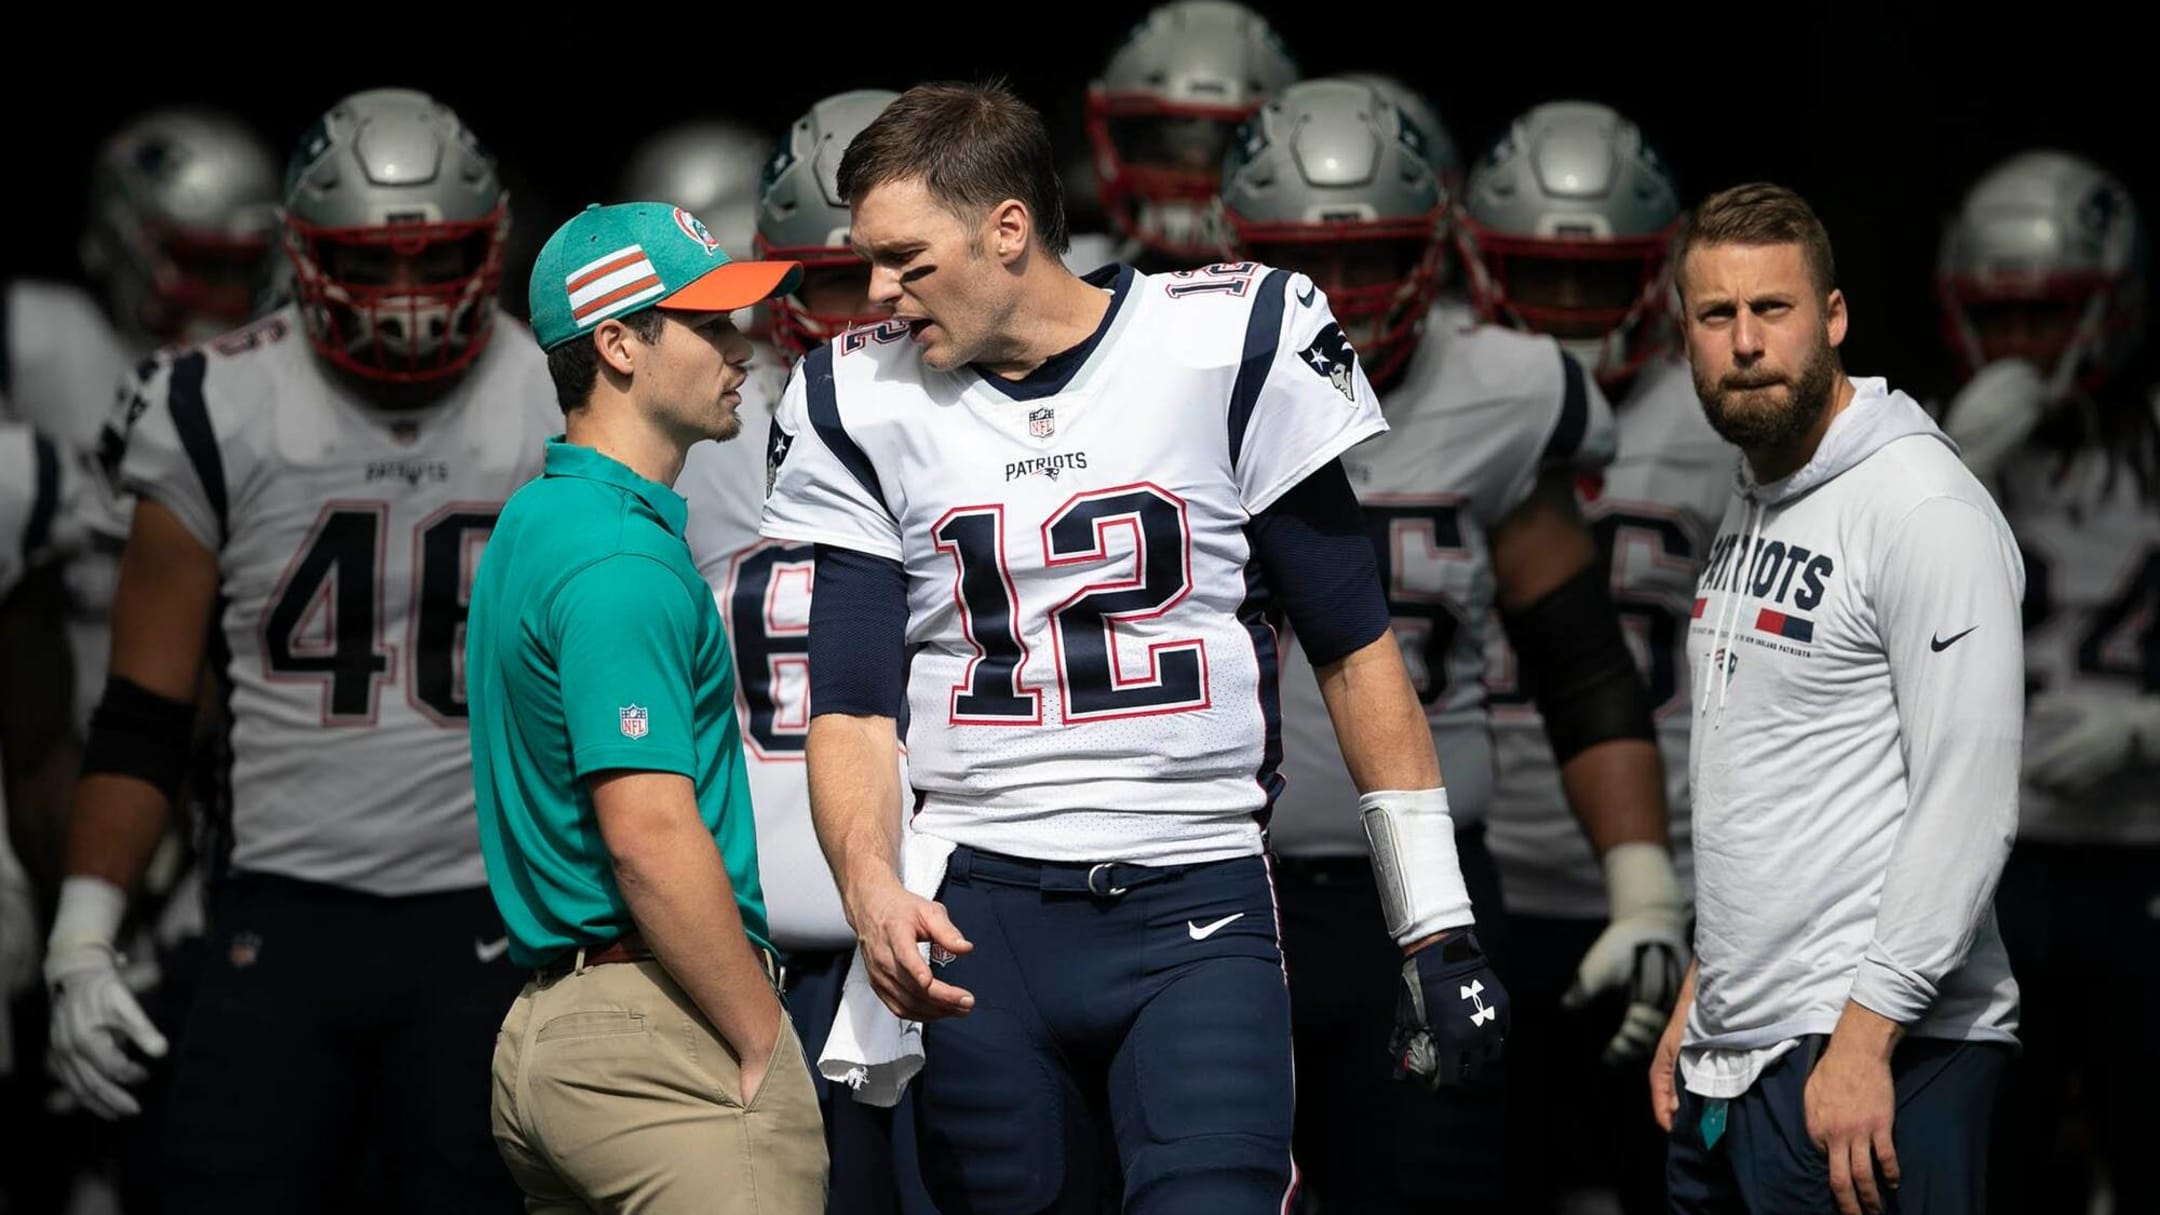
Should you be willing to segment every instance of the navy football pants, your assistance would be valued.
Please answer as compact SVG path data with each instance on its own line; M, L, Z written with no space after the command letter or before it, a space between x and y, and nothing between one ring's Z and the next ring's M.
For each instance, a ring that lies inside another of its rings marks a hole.
M1511 1038L1503 1063L1472 1083L1434 1091L1418 1080L1395 1078L1396 1061L1389 1048L1402 979L1403 953L1386 931L1376 883L1367 857L1279 861L1285 947L1293 999L1298 1085L1297 1155L1306 1175L1308 1205L1328 1214L1406 1215L1448 1211L1515 1212L1502 1188L1506 1139L1505 1099L1517 1055ZM1455 833L1459 864L1476 914L1480 941L1511 992L1515 983L1496 867L1484 842L1484 825L1472 824Z
M503 923L486 888L390 899L267 875L237 875L220 884L211 898L209 949L194 1003L175 1046L163 1145L162 1198L168 1212L329 1212L347 1204L406 1212L516 1212L523 1201L494 1146L489 1117L489 1077L496 1032L528 974L507 961Z
M1279 1215L1293 1186L1290 1015L1267 863L1259 856L1188 866L1075 865L1031 862L963 848L954 851L941 897L949 916L975 948L934 968L939 978L974 993L971 1013L925 1024L919 1131L924 1178L944 1215L1031 1215L1036 1212L1094 1212L1120 1201L1125 1212Z

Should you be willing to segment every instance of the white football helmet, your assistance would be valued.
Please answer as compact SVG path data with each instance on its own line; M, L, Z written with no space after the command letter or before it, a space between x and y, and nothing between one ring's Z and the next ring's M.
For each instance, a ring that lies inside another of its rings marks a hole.
M692 121L660 132L639 145L628 161L617 190L619 201L665 201L698 216L732 259L748 260L756 227L761 171L772 148L771 138L737 123L717 119Z
M1153 254L1168 261L1197 264L1216 260L1224 240L1213 219L1223 157L1238 127L1270 95L1298 78L1298 67L1265 18L1242 5L1221 0L1178 0L1152 10L1132 31L1088 92L1086 126L1094 150L1102 206L1115 226Z
M162 109L138 116L107 137L98 152L91 181L88 225L81 252L85 268L102 289L111 319L139 343L204 340L246 321L262 284L275 231L279 181L274 153L256 134L231 117L205 110Z
M1603 104L1555 101L1522 114L1470 174L1455 231L1471 299L1488 320L1554 336L1583 365L1608 384L1626 378L1669 344L1669 258L1682 213L1672 176L1633 123Z
M1972 187L1944 234L1938 261L1938 292L1947 339L1968 377L1994 362L2011 357L2028 359L2040 369L2050 401L2097 389L2129 360L2143 336L2145 296L2145 235L2135 203L2121 182L2088 160L2062 151L2027 151L1999 164Z
M815 310L805 298L820 279L859 272L867 292L869 266L850 244L851 211L841 198L836 175L849 142L900 96L888 90L866 89L838 93L820 101L791 126L764 166L757 216L754 256L763 260L799 261L805 268L804 289L771 300L771 341L791 359L798 358L847 329L887 319L885 313L861 314Z
M294 271L293 285L311 343L322 357L348 372L376 381L410 384L459 375L476 360L491 338L509 222L508 198L491 156L449 107L416 90L378 89L355 93L335 103L302 137L288 167L283 207L286 246Z
M1304 272L1326 291L1330 307L1376 383L1386 382L1412 352L1441 279L1447 201L1439 177L1423 156L1427 144L1417 126L1372 83L1330 78L1299 82L1270 98L1242 130L1239 145L1226 157L1220 205L1240 251L1262 261Z

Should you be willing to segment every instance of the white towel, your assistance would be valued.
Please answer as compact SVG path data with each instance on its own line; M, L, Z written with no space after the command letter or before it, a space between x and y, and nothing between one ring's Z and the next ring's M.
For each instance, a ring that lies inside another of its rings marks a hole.
M903 1019L886 1007L871 984L859 945L852 959L835 1019L818 1060L819 1072L831 1082L849 1084L857 1101L888 1108L896 1105L906 1085L924 1066L921 1022ZM926 899L933 898L941 885L954 842L910 831L902 846L901 880L908 891ZM924 941L918 945L927 962L930 946Z

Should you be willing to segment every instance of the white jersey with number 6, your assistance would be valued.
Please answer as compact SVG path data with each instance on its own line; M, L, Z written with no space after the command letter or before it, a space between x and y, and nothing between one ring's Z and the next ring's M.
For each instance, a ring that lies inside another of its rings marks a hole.
M742 724L768 921L775 945L788 952L851 948L854 938L813 829L804 761L810 711L808 640L815 546L762 539L757 531L765 490L766 454L773 431L772 413L786 373L774 351L760 344L739 408L743 431L729 442L702 442L691 448L675 487L689 504L687 539L698 568L713 592L734 653L738 713Z
M908 583L908 757L921 831L977 848L1048 860L1189 863L1259 853L1262 823L1281 784L1276 642L1267 590L1244 529L1254 515L1356 443L1386 429L1372 390L1317 287L1302 275L1241 262L1154 277L1114 264L1086 278L1112 296L1097 334L1021 381L925 367L900 323L854 330L806 357L789 385L779 412L774 486L761 528L767 537L843 547L902 562Z
M1648 685L1664 769L1670 845L1684 889L1692 889L1688 776L1689 678L1684 648L1700 569L1731 496L1731 477L1740 454L1710 429L1684 359L1669 356L1645 364L1618 408L1618 453L1609 469L1578 481L1583 514L1598 542L1624 635ZM1487 651L1499 772L1488 836L1510 913L1604 920L1609 909L1601 863L1568 806L1543 722L1505 637L1497 637Z

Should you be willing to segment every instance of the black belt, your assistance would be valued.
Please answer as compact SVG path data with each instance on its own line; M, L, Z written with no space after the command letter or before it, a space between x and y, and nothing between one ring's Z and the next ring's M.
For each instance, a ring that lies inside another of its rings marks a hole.
M543 982L551 982L580 969L599 965L653 960L655 956L639 934L634 930L610 942L573 948L535 969L535 977ZM753 942L752 947L769 982L777 989L781 984L781 968L777 955Z
M1254 858L1239 858L1195 864L1152 866L1120 862L1073 862L1034 860L960 846L955 848L946 866L946 880L962 884L989 883L1064 893L1086 893L1106 898L1119 896L1134 888L1181 877L1186 873L1214 865L1233 864Z

